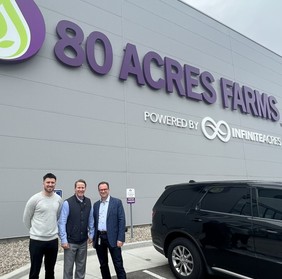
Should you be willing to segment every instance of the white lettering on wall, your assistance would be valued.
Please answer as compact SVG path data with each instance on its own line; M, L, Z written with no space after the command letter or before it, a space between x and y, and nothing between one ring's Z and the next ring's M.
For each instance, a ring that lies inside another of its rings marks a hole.
M282 141L280 137L256 132L247 130L230 127L226 122L222 120L216 121L210 117L207 116L202 119L200 127L205 137L210 140L213 140L217 138L226 143L232 139L236 139L261 143L278 146L282 146ZM151 123L169 126L173 126L179 128L187 128L190 130L198 130L199 126L199 122L191 120L187 120L179 117L152 112L144 111L144 118L145 122L151 122Z
M156 123L169 126L174 126L180 128L184 128L195 129L195 131L198 127L198 122L193 121L191 120L187 121L186 119L173 116L169 115L157 114L159 113L145 111L144 114L144 119L146 122L149 121L153 123Z

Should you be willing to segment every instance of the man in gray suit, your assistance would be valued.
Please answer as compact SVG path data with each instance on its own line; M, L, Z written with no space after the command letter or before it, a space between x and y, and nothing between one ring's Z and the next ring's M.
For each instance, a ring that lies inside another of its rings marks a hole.
M104 181L98 184L98 189L101 199L94 204L93 210L95 233L93 245L96 249L98 258L100 263L101 274L103 279L111 279L111 276L108 264L108 249L110 252L111 256L118 279L126 279L126 274L123 265L123 261L122 257L121 248L125 240L125 214L123 206L121 200L110 196L109 183Z

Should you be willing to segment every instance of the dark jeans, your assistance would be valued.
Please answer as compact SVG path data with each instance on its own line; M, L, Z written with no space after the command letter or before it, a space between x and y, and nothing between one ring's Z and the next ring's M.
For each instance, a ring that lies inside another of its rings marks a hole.
M126 274L123 265L123 261L121 252L121 248L117 247L111 247L108 242L106 233L105 235L100 235L101 241L100 245L96 246L97 255L100 263L100 267L102 276L103 279L111 279L111 276L108 264L108 249L110 252L111 256L116 273L118 279L126 279Z
M53 240L49 241L42 241L30 239L29 248L30 255L31 265L29 276L30 279L38 279L42 263L43 257L44 255L45 275L45 279L53 279L55 278L54 273L54 269L57 257L58 249L58 239Z

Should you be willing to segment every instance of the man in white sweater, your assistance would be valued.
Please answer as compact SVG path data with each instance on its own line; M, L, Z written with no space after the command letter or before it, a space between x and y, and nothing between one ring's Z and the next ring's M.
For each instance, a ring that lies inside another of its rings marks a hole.
M31 264L29 276L30 279L38 279L43 258L44 256L45 272L45 279L54 279L54 269L57 257L58 249L58 227L57 223L62 205L63 201L61 197L54 192L56 181L56 176L51 173L47 173L43 178L43 190L30 198L26 204L23 216L23 221L25 225L29 230L30 238L29 248Z

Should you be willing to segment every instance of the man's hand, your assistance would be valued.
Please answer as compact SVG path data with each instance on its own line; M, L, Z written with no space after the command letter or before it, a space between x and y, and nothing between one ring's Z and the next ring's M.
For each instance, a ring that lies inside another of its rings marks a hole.
M119 241L117 241L117 247L122 247L123 246L123 242Z
M69 249L70 248L68 243L62 243L61 246L63 249Z

